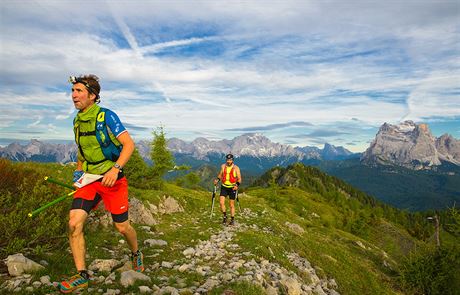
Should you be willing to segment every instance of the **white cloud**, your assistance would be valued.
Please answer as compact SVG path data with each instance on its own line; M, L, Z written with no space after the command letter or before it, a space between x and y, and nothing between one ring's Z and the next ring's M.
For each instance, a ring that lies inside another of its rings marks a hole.
M4 131L42 114L40 127L47 128L46 124L70 124L75 111L71 102L67 76L95 72L102 80L102 105L115 109L130 124L151 128L163 123L177 134L205 134L216 137L222 136L222 130L228 128L222 118L230 115L236 128L267 125L277 122L306 121L323 124L358 118L365 126L377 126L386 121L395 123L402 118L420 120L432 117L459 117L460 42L459 38L460 10L458 1L423 1L389 2L356 0L352 1L276 1L264 6L258 1L231 2L226 4L209 1L185 1L37 2L2 1L0 22L0 82L3 90L0 96L0 107L9 109L9 113L0 115L0 128Z

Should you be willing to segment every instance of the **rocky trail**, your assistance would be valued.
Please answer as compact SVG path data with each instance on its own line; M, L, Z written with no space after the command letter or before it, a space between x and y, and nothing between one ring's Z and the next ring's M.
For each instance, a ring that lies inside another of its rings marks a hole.
M145 255L146 268L144 273L137 273L132 270L123 239L111 249L103 249L113 258L107 259L97 259L93 256L88 259L91 278L90 286L85 293L94 294L207 294L217 287L239 282L246 282L260 286L266 294L327 294L336 295L338 287L334 279L320 278L308 260L296 253L282 253L292 265L287 269L274 261L270 261L270 257L261 257L250 251L243 250L238 243L236 237L246 231L271 232L269 227L259 227L255 222L257 215L247 208L237 215L235 226L207 227L199 222L201 218L209 218L208 212L203 212L200 217L190 218L197 232L207 232L209 239L195 241L194 245L169 245L167 241L159 239L163 233L152 232L151 226L138 226L138 232L143 231L146 235L156 237L144 239L142 249ZM29 294L59 294L56 288L57 281L53 282L49 275L35 276L31 274L33 270L43 270L50 266L46 261L34 262L20 254L8 256L5 262L8 268L9 274L2 274L0 293L9 292ZM168 257L163 253L174 247L175 255ZM169 225L174 228L181 228L182 220ZM222 294L238 294L230 289L226 289ZM267 249L273 254L272 249Z

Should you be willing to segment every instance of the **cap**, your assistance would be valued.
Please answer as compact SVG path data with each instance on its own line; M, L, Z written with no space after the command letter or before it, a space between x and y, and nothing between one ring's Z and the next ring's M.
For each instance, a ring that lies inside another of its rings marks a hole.
M228 159L232 159L233 161L234 157L232 154L227 154L225 158Z

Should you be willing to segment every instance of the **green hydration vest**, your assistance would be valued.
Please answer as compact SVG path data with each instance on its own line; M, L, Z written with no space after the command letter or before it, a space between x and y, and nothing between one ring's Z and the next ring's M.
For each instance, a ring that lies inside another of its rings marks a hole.
M105 115L106 109L100 107L96 104L95 104L84 112L78 112L74 120L74 128L75 140L78 146L78 159L83 162L83 171L93 174L103 174L113 167L119 156L122 148L120 143L107 127L105 120Z

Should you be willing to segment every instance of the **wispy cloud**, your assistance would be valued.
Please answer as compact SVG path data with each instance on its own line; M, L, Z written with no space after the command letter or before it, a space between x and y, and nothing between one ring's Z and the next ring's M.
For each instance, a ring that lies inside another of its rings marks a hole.
M290 0L262 5L257 0L224 4L204 1L166 1L94 2L88 10L88 5L73 1L45 2L17 2L5 1L1 2L0 35L1 50L0 57L0 108L9 110L7 114L0 114L0 138L33 136L16 132L23 126L29 125L52 130L48 135L54 138L72 138L71 129L73 110L66 76L93 72L101 78L103 105L116 111L137 138L151 137L150 130L162 123L170 135L188 139L201 135L211 139L223 139L244 132L261 132L276 141L304 145L327 140L336 145L354 143L354 149L362 148L383 122L396 123L403 119L429 122L442 118L450 123L444 126L453 133L460 120L460 9L458 1L417 1L401 2L363 1L343 2ZM355 122L353 131L346 134L340 130L342 122ZM327 126L337 134L321 131L320 126ZM82 18L68 17L69 10L75 15L86 15Z
M256 132L273 130L286 128L291 127L297 127L314 126L311 123L298 121L299 122L290 122L278 124L272 124L264 126L251 127L239 128L233 128L227 129L224 131L228 131L249 132Z

